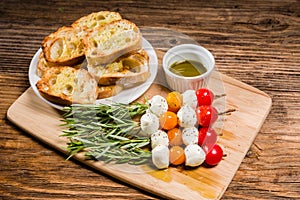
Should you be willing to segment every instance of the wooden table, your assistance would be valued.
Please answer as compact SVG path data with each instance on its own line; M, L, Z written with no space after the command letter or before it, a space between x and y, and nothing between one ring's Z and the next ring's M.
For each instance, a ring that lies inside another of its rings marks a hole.
M0 71L1 127L0 140L0 199L157 199L158 197L128 185L75 161L65 161L65 156L32 137L12 124L6 117L7 108L29 87L28 76L28 67L32 57L38 49L43 38L61 26L71 23L78 18L93 12L103 10L119 11L123 17L135 22L139 27L163 27L186 34L211 51L215 55L217 69L222 73L244 82L265 92L271 96L273 103L272 109L263 126L224 195L222 199L300 199L300 193L300 114L300 1L216 1L208 3L204 1L153 1L149 2L139 1L64 1L13 1L6 0L1 2L0 19L1 30L0 35Z

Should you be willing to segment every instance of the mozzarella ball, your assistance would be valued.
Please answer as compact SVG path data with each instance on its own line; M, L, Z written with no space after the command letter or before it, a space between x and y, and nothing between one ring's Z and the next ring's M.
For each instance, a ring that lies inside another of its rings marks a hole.
M197 122L196 113L194 109L188 105L183 105L185 106L181 107L177 114L179 120L179 124L180 126L185 128L186 127L193 127L196 123Z
M187 146L186 146L184 150L186 158L185 165L188 166L195 167L201 165L205 160L206 155L202 148L199 145L195 144L191 144Z
M198 142L198 129L194 127L186 127L188 128L184 128L182 132L182 139L184 144L186 145L193 144L197 144Z
M152 97L150 101L149 99L150 105L150 111L155 114L155 115L159 117L162 114L168 110L168 106L167 102L165 98L159 95L156 95Z
M152 134L151 137L151 146L153 150L157 145L163 145L167 146L169 145L169 141L167 133L161 130L158 130Z
M188 105L194 109L196 109L198 103L196 94L195 90L186 90L183 94L182 92L183 101L183 105Z
M161 169L168 168L169 164L169 150L167 146L163 145L158 145L153 149L152 150L152 161L155 166L159 169Z
M141 128L141 134L144 136L149 137L155 132L159 129L159 120L157 116L150 112L147 112L143 115L142 116L140 120Z

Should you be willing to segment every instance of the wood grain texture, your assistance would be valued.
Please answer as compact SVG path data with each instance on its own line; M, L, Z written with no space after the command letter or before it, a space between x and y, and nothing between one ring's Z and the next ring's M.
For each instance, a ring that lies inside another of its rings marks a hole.
M0 97L1 101L0 136L0 155L1 159L0 172L0 198L5 199L156 199L157 197L108 177L76 162L64 163L64 157L58 152L53 150L16 127L6 119L6 112L9 107L29 86L27 75L29 63L44 37L62 25L69 24L76 19L93 11L106 10L112 10L120 12L124 17L135 22L138 26L159 27L170 28L188 35L207 48L215 55L217 69L223 73L264 91L272 97L272 109L263 126L231 183L225 193L222 199L300 199L300 192L300 164L300 120L299 116L300 108L300 3L296 0L273 1L269 0L263 1L159 1L155 0L150 2L138 1L45 1L29 1L4 0L0 2Z

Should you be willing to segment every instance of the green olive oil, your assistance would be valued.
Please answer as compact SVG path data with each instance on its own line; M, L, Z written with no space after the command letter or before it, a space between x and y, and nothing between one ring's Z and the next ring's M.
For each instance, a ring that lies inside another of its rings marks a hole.
M190 60L184 60L173 63L170 67L170 71L177 75L187 77L192 77L200 75L205 73L207 70L203 65L201 62Z

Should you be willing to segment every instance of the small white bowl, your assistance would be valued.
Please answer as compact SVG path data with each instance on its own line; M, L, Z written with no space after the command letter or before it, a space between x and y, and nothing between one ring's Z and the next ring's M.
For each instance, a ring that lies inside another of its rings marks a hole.
M171 89L182 93L183 92L190 89L196 90L203 87L206 87L210 75L214 69L215 65L215 60L212 54L208 50L203 47L199 45L191 44L182 44L169 49L166 53L163 58L163 69L165 73L166 80ZM183 60L191 60L201 62L207 70L205 73L198 76L188 77L177 75L170 71L170 66L174 63Z

